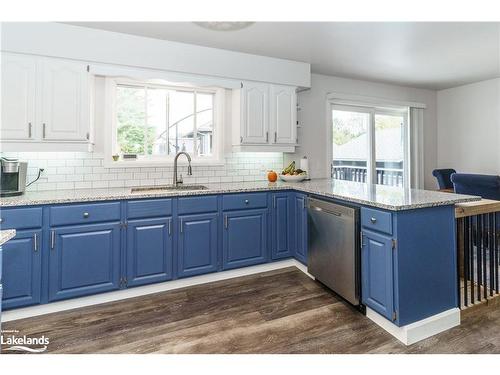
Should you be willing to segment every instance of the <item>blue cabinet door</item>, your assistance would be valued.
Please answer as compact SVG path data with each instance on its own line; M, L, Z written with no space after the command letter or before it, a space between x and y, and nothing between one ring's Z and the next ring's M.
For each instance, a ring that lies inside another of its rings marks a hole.
M292 203L291 194L287 193L274 193L272 196L272 249L271 253L272 259L278 259L290 257L293 255L294 241L292 233L293 233L293 222L291 214L292 208Z
M267 221L268 209L258 209L256 210L247 210L228 212L224 212L223 249L223 269L229 269L252 265L266 262L269 258L267 240Z
M361 262L362 266L362 300L364 304L388 319L392 320L394 309L393 252L392 245L392 238L369 231L363 231L362 256Z
M184 277L198 275L217 271L217 266L218 242L217 231L218 213L209 213L207 214L183 215L179 217L178 266L178 277Z
M295 255L296 259L305 264L307 264L307 250L308 244L307 233L308 229L307 224L308 220L307 215L307 197L303 194L295 194L294 221L295 250Z
M173 245L172 236L172 218L166 218L129 220L127 226L127 242L126 246L127 260L127 285L134 286L169 280L172 278L172 249Z
M41 285L41 230L33 231L18 231L13 239L2 245L3 253L2 277L3 289L3 308L6 309L32 305L40 303Z
M64 227L52 229L50 241L49 282L49 300L53 301L119 289L120 269L120 223L105 223L89 225Z

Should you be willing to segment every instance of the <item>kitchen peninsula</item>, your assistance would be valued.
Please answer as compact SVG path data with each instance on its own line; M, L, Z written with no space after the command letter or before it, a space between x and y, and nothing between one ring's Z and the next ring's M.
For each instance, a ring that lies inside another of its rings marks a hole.
M3 229L17 229L18 237L4 246L4 306L10 319L16 319L16 309L22 308L28 314L40 305L106 292L119 293L126 289L156 283L167 284L174 280L268 263L280 267L281 261L295 259L303 271L307 265L307 209L309 196L359 208L360 214L361 300L367 311L367 316L407 344L414 342L459 324L457 282L454 204L477 200L478 197L327 179L320 179L300 183L276 183L258 182L206 184L204 188L175 190L143 189L132 192L130 188L64 190L43 192L28 192L22 196L3 198L0 203Z

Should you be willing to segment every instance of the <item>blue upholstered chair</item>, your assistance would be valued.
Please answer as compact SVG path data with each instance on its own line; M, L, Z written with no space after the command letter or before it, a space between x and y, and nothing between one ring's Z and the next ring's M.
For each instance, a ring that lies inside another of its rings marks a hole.
M455 173L451 175L451 181L453 181L455 193L462 194L466 194L480 196L485 199L498 200L500 201L500 176L492 175L468 174ZM489 246L489 240L488 229L491 223L485 222L483 229L483 237L485 240L485 246ZM500 212L495 213L496 231L500 231ZM478 217L473 215L472 220L473 231L478 227ZM475 246L477 243L478 239L475 234L472 239Z
M456 170L452 169L434 169L432 173L434 177L436 177L440 191L442 189L453 189L453 184L450 177L454 173L456 173Z
M455 173L451 175L451 181L453 182L455 193L462 194L466 194L480 196L485 199L500 200L500 176L492 175L468 174Z

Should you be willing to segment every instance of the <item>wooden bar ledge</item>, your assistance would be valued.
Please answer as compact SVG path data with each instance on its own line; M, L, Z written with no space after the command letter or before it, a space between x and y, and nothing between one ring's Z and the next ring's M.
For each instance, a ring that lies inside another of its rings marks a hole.
M455 205L455 217L458 218L466 217L476 215L491 213L500 211L500 201L485 199L481 199L483 200L473 202L459 203Z

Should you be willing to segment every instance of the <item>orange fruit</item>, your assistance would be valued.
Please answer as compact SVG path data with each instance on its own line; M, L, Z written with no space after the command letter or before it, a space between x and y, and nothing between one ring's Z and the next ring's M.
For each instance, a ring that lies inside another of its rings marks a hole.
M268 172L267 177L269 182L274 182L276 181L278 177L276 172L271 170L271 171Z

